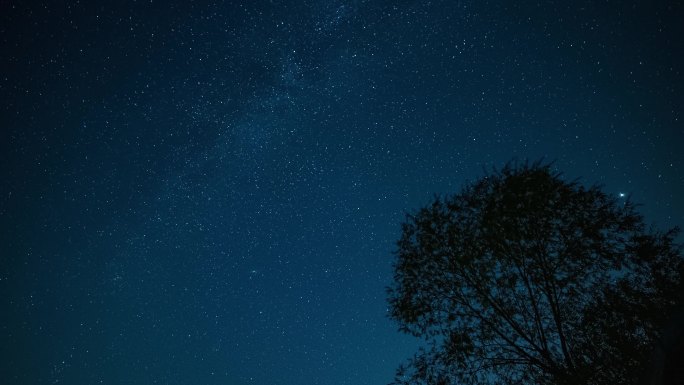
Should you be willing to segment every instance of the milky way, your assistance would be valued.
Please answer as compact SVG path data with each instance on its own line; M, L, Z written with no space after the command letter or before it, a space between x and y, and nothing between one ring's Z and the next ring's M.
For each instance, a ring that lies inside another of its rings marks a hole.
M198 4L150 2L33 5L29 2L4 5L0 18L1 108L0 261L0 376L6 384L44 383L283 384L382 384L391 381L396 366L410 357L420 342L400 333L386 315L385 287L391 282L394 246L404 215L429 201L433 194L452 193L487 170L513 159L546 159L568 178L599 184L616 197L640 202L648 220L663 227L684 224L682 95L683 8L666 2L546 2L537 5L474 1L324 1L257 1Z

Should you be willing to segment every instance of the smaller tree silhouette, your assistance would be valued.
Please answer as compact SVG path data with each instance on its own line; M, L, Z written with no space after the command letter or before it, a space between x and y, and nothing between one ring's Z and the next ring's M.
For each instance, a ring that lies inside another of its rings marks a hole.
M443 198L436 197L432 203L406 218L396 252L394 281L388 292L391 317L399 323L400 330L425 339L428 345L397 371L395 384L628 384L638 382L663 325L675 307L682 303L682 275L684 271L680 249L674 242L678 229L661 232L648 229L630 201L619 201L595 187L586 188L575 182L566 182L546 164L507 165L466 187L459 194Z

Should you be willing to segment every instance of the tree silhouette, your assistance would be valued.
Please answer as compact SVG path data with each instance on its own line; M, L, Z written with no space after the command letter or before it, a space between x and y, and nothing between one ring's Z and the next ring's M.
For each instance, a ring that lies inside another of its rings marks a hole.
M682 303L682 275L684 271L680 249L675 243L677 228L662 233L648 228L630 200L619 200L604 193L597 187L586 188L575 182L566 182L547 165L536 163L506 166L465 187L460 194L435 199L431 204L410 215L402 225L402 235L397 245L394 281L388 292L391 317L399 323L400 330L425 339L426 345L405 365L399 368L394 384L626 384L638 382L668 316Z

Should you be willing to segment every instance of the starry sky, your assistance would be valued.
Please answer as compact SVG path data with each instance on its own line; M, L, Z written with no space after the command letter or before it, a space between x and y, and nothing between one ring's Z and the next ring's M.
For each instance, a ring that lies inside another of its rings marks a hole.
M648 221L662 228L684 223L684 108L684 7L673 1L482 1L334 0L214 2L212 1L10 1L0 4L0 373L3 384L180 384L361 385L390 383L397 366L412 355L421 342L399 333L387 314L385 287L391 283L394 246L405 214L429 202L434 194L456 193L463 184L512 159L548 160L569 179L601 184L618 198L639 201Z

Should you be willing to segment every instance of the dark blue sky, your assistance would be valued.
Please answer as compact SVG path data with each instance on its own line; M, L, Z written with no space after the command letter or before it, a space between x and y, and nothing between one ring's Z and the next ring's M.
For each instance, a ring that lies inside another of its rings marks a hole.
M433 194L456 192L463 184L512 159L550 159L570 179L603 184L609 193L631 195L650 221L662 227L684 224L684 153L683 98L684 10L679 3L659 1L547 1L541 2L316 0L312 1L180 2L4 2L0 7L0 171L0 377L4 384L298 384L360 385L389 383L397 366L411 355L419 342L400 334L386 315L385 287L392 281L392 253L404 214L428 202Z

